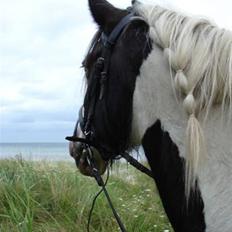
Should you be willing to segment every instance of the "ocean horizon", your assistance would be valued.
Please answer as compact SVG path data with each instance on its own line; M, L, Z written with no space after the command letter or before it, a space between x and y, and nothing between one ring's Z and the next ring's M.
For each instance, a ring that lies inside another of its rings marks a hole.
M40 142L36 143L35 142L31 143L0 143L0 160L3 159L10 159L19 157L30 161L69 161L74 162L73 158L69 155L69 150L68 143L54 143ZM130 154L140 161L144 161L146 160L143 149L140 146L140 148L136 150L132 150ZM123 158L121 161L124 162Z
M70 157L68 147L68 143L0 143L0 159L8 159L17 157L21 157L26 160L44 160L53 161L68 160L72 161L74 160Z

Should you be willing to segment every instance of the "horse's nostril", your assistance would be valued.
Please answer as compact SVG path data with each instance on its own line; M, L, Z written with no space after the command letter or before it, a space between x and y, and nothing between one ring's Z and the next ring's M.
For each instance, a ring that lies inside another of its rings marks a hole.
M82 150L82 155L83 157L87 157L88 153L89 152L85 149Z
M69 145L69 152L70 154L73 158L77 158L82 155L82 152L83 148L80 143L74 142L70 142Z

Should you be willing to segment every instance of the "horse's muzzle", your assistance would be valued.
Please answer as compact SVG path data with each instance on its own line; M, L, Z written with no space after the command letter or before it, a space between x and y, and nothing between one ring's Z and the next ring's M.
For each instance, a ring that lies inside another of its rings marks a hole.
M69 152L71 156L75 159L76 165L82 174L88 176L93 176L92 170L89 164L88 157L88 150L86 149L86 145L80 142L70 142L69 145ZM100 175L102 175L105 171L107 167L108 162L104 161L102 158L100 153L95 148L91 147L92 154L96 168L98 169ZM77 137L84 138L84 135L79 126L77 126L76 135Z

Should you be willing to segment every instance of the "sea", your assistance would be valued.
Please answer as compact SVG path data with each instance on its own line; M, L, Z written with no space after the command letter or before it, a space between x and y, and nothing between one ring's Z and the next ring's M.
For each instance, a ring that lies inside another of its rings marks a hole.
M39 160L56 161L63 161L61 160L70 161L68 160L72 161L74 160L70 157L68 147L68 143L0 143L0 159L9 159L17 157L21 157L26 160L41 161Z
M25 159L23 160L40 161L69 161L74 162L73 158L69 155L69 152L68 143L0 143L0 159L10 159L19 157ZM143 149L140 146L140 148L131 152L130 154L139 161L146 161Z

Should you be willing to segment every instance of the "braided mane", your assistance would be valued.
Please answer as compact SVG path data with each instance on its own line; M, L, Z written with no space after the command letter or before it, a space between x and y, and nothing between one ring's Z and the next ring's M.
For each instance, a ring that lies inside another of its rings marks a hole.
M194 188L199 166L206 157L206 148L204 134L202 129L202 125L207 118L212 108L216 105L220 104L223 118L227 113L227 118L231 121L232 105L232 32L227 30L218 28L206 19L189 17L175 11L156 6L137 4L135 7L138 14L146 20L150 27L150 37L156 44L162 48L165 55L168 58L171 69L176 74L172 77L175 93L183 103L183 107L186 113L189 117L186 127L186 171L185 175L186 187L186 195L188 196L192 187Z

